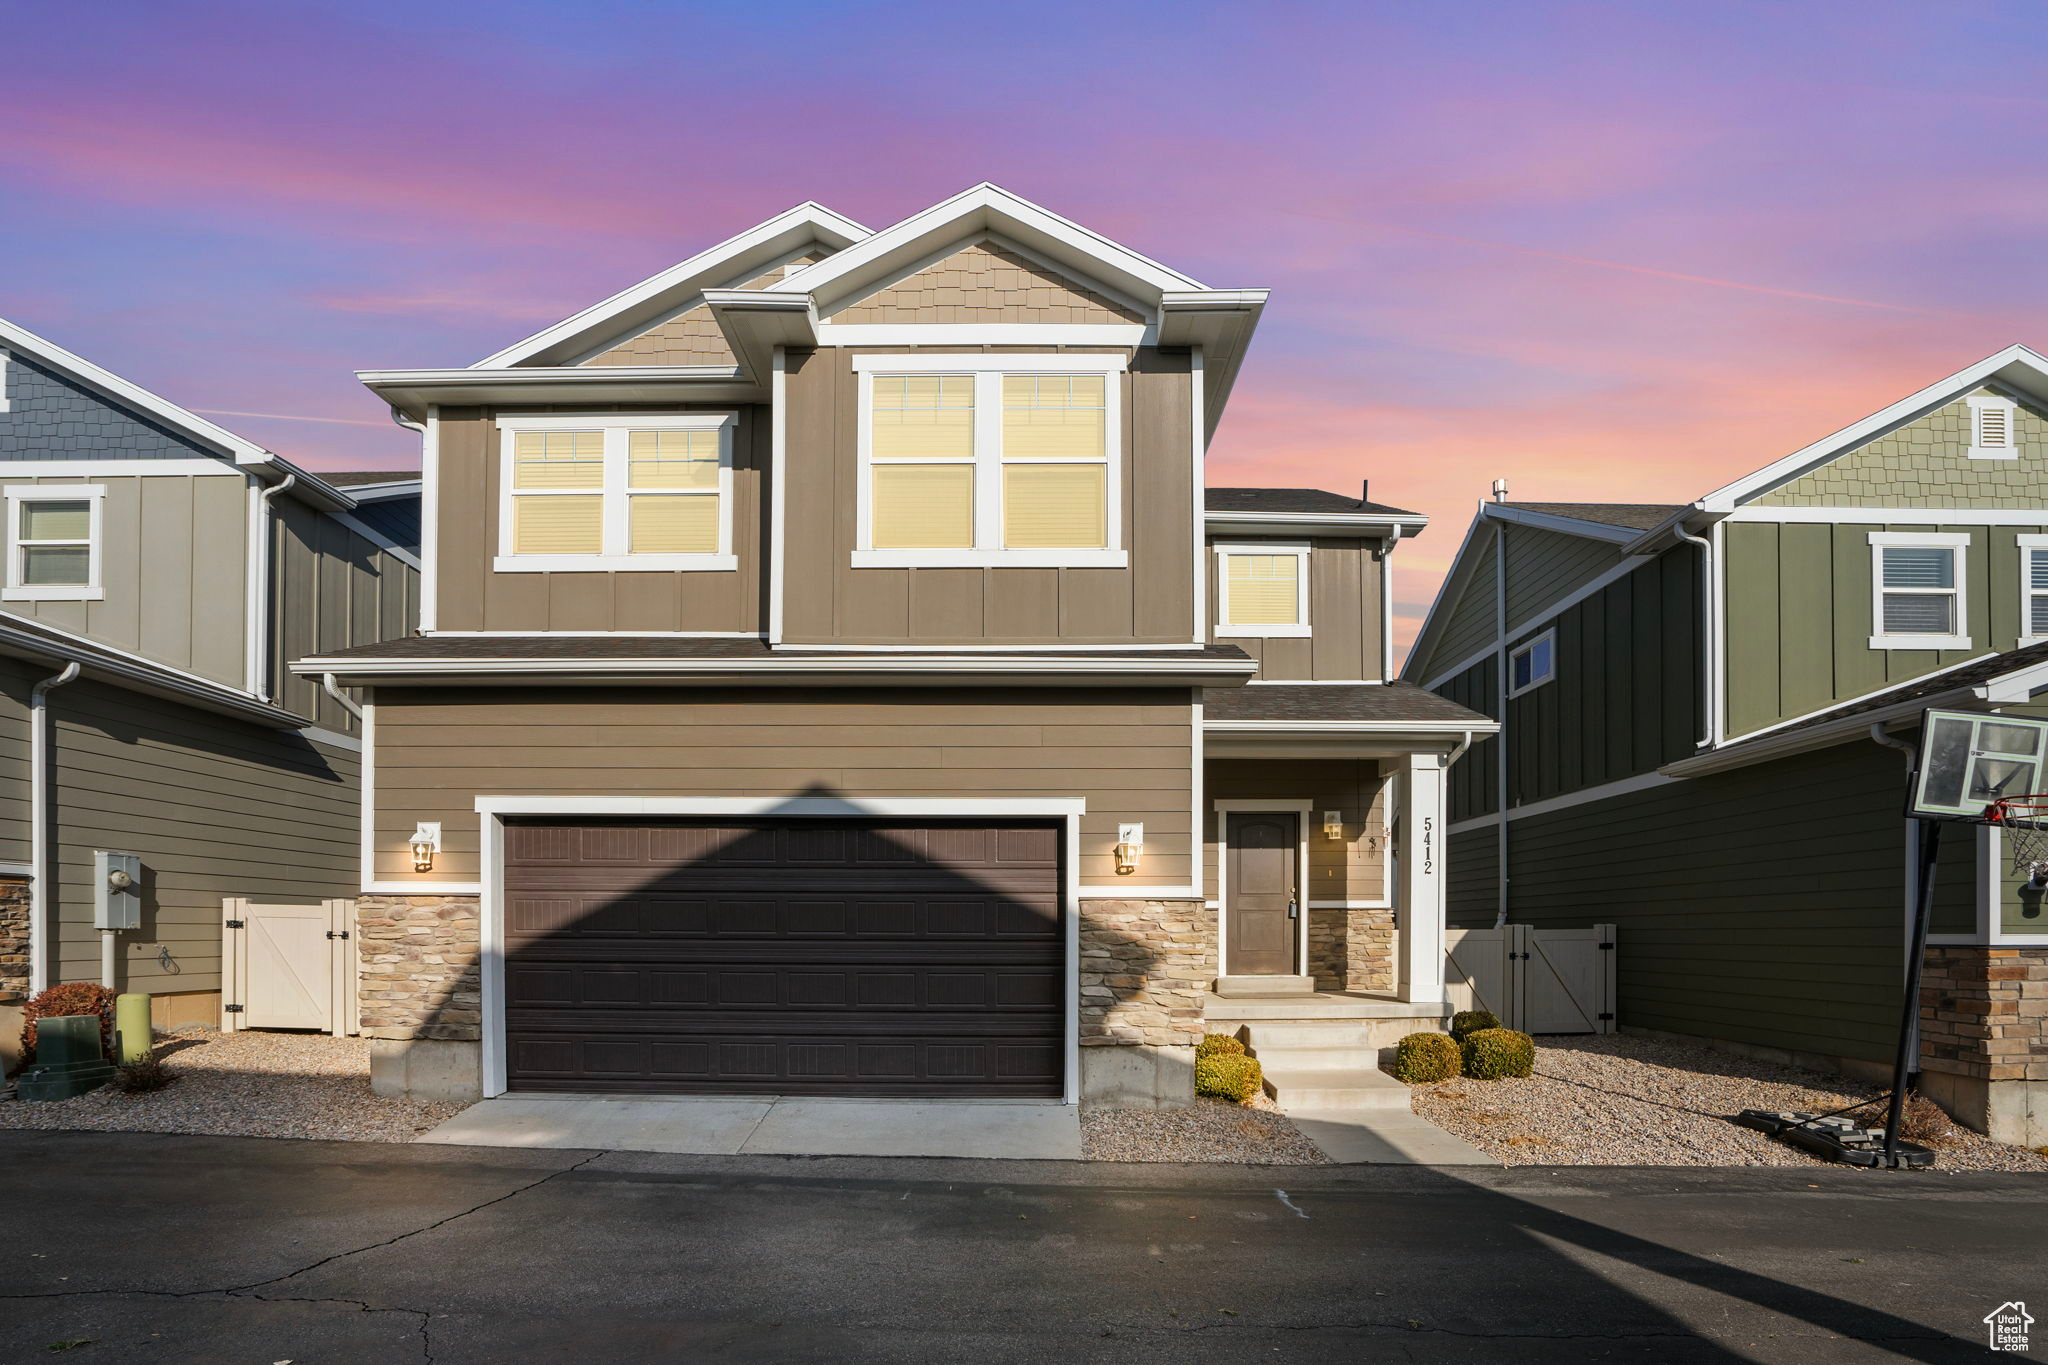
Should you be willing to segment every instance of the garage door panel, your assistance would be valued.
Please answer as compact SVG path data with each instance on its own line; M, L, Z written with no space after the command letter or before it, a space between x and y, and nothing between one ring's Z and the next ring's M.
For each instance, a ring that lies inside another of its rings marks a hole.
M507 1059L512 1088L706 1093L1058 1095L1062 1080L1066 971L1058 829L1052 825L988 826L839 821L648 823L621 821L567 826L509 825L506 832Z

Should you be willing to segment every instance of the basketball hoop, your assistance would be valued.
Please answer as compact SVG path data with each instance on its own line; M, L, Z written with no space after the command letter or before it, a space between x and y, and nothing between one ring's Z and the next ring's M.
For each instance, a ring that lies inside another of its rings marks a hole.
M2033 888L2048 886L2048 794L2031 794L1998 799L1985 809L1984 822L2001 830L2008 849L2012 875L2026 877Z

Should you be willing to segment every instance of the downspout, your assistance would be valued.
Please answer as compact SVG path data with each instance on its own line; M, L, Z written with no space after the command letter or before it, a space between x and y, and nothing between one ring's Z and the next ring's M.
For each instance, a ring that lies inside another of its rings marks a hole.
M1509 664L1505 601L1506 575L1505 524L1497 520L1495 531L1495 577L1497 656L1497 717L1500 727L1497 733L1496 775L1497 791L1497 913L1494 928L1502 928L1507 924L1509 908L1509 853L1508 786L1509 775L1508 670Z
M1391 683L1394 677L1394 649L1392 635L1393 595L1391 580L1391 557L1398 542L1402 537L1405 528L1398 522L1393 524L1390 534L1375 555L1380 565L1381 577L1382 618L1380 624L1380 633L1382 641L1382 683Z
M270 702L268 667L272 523L274 500L297 484L298 476L294 473L287 476L275 486L261 490L252 502L250 531L249 644L246 662L245 691L260 700Z
M1686 530L1681 523L1673 527L1674 534L1679 540L1699 546L1701 553L1702 670L1701 683L1701 712L1703 733L1696 743L1696 748L1706 749L1714 746L1718 730L1717 720L1719 709L1716 693L1718 642L1718 623L1714 609L1714 563L1712 541Z
M437 627L437 580L436 559L438 540L438 406L429 405L427 423L416 422L408 418L394 405L387 410L395 425L419 434L421 439L421 531L418 616L414 634L429 634Z
M50 922L52 872L50 816L50 784L51 742L46 704L47 692L76 680L81 666L74 659L59 672L36 683L30 693L31 860L30 955L31 994L37 993L50 986L51 948L57 927Z
M332 672L326 672L321 675L321 684L323 691L335 701L347 712L360 722L364 715L362 708L356 702L341 691L336 682L336 675Z

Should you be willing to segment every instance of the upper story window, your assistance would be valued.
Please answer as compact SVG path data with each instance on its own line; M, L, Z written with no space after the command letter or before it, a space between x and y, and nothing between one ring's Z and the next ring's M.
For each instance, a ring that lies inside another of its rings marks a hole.
M2018 456L2015 426L2018 405L2011 399L1977 396L1966 400L1970 411L1971 429L1970 458L2014 459Z
M500 571L638 570L642 571L727 570L738 567L732 548L732 413L693 413L668 416L501 416L500 533L495 568Z
M1265 638L1300 637L1309 635L1309 546L1303 545L1250 543L1239 545L1218 545L1218 595L1216 637Z
M1556 677L1555 629L1548 630L1511 650L1508 663L1509 697L1513 698L1549 682Z
M2020 599L2022 606L2022 618L2020 628L2020 644L2024 646L2048 640L2048 534L2022 534L2017 537L2020 556Z
M857 355L854 363L860 383L857 567L1026 566L1124 566L1121 542L1120 375L1127 365L1124 355Z
M6 489L7 545L7 576L0 598L19 601L101 599L101 508L105 489L98 486L70 485L13 486Z
M1873 649L1968 649L1965 554L1971 542L1968 533L1908 532L1872 532L1869 536L1873 558L1873 618L1876 630L1869 642Z

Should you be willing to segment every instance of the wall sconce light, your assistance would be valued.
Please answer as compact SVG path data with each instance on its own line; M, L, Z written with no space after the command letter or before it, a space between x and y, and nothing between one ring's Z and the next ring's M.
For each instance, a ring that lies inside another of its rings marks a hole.
M439 822L419 822L408 842L414 871L423 872L432 870L435 856L441 846L441 826Z
M1144 827L1142 823L1126 823L1119 825L1118 839L1114 851L1117 875L1129 875L1138 869L1144 842Z
M1344 836L1344 823L1342 819L1341 811L1327 810L1323 812L1323 833L1325 838L1334 841L1341 840Z

